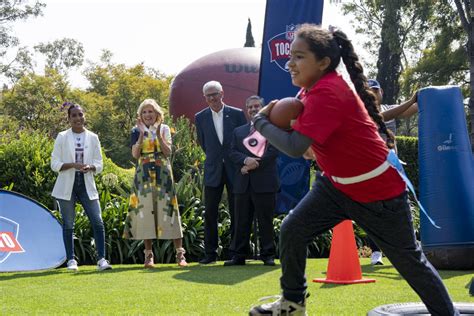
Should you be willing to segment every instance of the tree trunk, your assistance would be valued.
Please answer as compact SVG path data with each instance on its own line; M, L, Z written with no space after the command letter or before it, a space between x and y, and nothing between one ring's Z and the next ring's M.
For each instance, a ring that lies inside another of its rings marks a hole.
M401 54L402 50L400 46L399 26L400 20L400 1L385 0L383 3L385 7L385 12L381 32L381 44L378 55L377 66L378 73L377 78L384 92L384 103L389 104L396 104L399 92L399 79L401 71Z
M470 59L470 87L469 110L470 132L471 149L474 154L474 1L471 0L470 5L470 11L469 18L470 18L468 38L468 44Z

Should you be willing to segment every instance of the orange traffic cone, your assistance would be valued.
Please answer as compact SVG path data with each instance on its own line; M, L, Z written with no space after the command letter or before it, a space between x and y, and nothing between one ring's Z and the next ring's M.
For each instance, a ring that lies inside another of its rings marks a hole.
M345 220L333 228L333 237L331 246L326 279L313 278L313 282L343 284L368 283L375 282L375 279L362 279L362 275L352 224L351 220Z

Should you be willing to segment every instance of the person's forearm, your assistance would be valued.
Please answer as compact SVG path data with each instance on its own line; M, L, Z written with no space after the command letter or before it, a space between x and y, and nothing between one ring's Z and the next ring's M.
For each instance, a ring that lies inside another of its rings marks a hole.
M165 157L170 157L171 153L171 145L167 143L161 138L159 140L161 150Z
M63 163L60 169L60 171L64 171L72 168L77 168L78 164L74 163Z
M254 125L257 130L275 147L287 155L291 157L297 158L302 156L314 141L312 139L296 131L287 132L279 128L271 123L266 116L257 114L254 118Z
M407 117L413 115L417 110L417 106L416 102L415 103L413 99L411 99L403 103L388 110L382 112L383 120L385 121L389 121L396 118L403 117Z
M138 159L139 159L141 152L141 148L142 144L137 142L138 143L135 143L132 147L132 154L133 158Z

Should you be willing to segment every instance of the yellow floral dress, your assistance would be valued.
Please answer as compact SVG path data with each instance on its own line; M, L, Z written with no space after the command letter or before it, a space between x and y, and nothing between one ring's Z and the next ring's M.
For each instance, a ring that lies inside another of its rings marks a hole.
M130 197L129 211L126 218L124 232L124 238L141 240L146 239L174 239L182 237L181 220L178 207L171 165L169 159L164 156L160 149L160 145L155 133L159 131L166 141L171 144L171 135L169 127L164 124L156 126L152 126L144 132L141 155L137 162L133 186L133 192ZM131 142L133 144L137 141L139 132L136 127L132 129Z

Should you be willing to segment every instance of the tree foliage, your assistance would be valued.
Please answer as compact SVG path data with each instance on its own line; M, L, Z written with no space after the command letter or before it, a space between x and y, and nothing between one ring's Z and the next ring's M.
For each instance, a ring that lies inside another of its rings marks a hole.
M434 5L437 0L424 0L420 1L400 0L395 1L387 0L356 0L343 5L343 11L346 15L350 14L355 17L352 21L356 28L356 33L366 35L365 47L370 54L378 57L371 64L376 64L377 68L375 75L384 89L384 102L395 104L399 98L399 79L402 72L417 55L417 51L425 39L425 35L429 27L429 19L436 8Z
M255 42L252 33L252 27L250 18L249 17L246 33L246 41L244 45L244 47L255 47Z
M105 147L112 159L121 166L130 167L131 156L129 144L130 130L134 126L137 117L136 112L140 103L147 98L154 98L166 113L168 108L169 88L171 77L162 76L159 72L148 69L142 64L127 68L124 64L113 64L109 61L104 64L94 64L89 66L85 74L91 86L88 90L89 94L95 94L94 100L101 100L102 104L96 104L90 108L95 108L94 113L88 118L92 128L109 142Z
M464 0L461 4L461 0L454 0L460 18L461 24L464 30L467 35L467 47L469 58L470 67L469 68L470 77L469 92L470 97L469 100L469 114L470 132L471 148L474 153L474 100L472 97L474 93L474 14L473 16L474 8L474 0Z
M402 88L405 93L412 87L418 88L424 86L431 85L460 84L461 86L466 83L468 66L465 43L466 37L457 17L457 13L454 7L447 1L439 1L436 10L430 18L430 22L431 26L425 37L425 45L419 49L418 58L412 65L406 69L402 79Z
M84 49L82 43L81 43L74 39L65 38L46 43L40 43L34 47L35 50L46 56L46 67L54 69L61 73L66 73L68 69L82 65L84 58Z
M53 137L67 126L67 122L65 119L65 113L61 111L61 106L64 101L68 99L71 90L67 82L62 75L58 74L55 70L51 70L44 76L38 75L31 73L21 78L13 88L5 92L3 96L2 102L5 114L19 122L20 128L41 131L45 132Z
M465 43L466 37L457 17L456 8L452 0L394 1L385 0L358 0L343 5L343 13L357 17L352 20L356 27L356 32L366 35L367 40L365 46L373 56L377 56L377 71L371 75L376 76L385 92L384 103L394 103L410 96L418 89L430 85L438 85L455 84L460 85L466 96L468 77L467 79L468 62ZM408 135L416 131L416 119L404 120L404 125L399 125L401 131ZM397 53L400 58L397 64Z
M18 78L18 70L25 65L28 65L32 63L31 58L28 58L30 55L25 47L18 49L13 58L7 60L6 56L9 49L16 47L20 44L19 39L12 34L12 24L17 21L25 20L31 17L36 17L42 14L42 9L46 5L38 1L35 1L34 5L29 5L27 0L2 0L0 3L0 74L8 78ZM16 66L20 63L20 67Z

